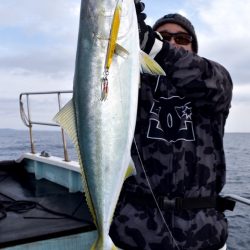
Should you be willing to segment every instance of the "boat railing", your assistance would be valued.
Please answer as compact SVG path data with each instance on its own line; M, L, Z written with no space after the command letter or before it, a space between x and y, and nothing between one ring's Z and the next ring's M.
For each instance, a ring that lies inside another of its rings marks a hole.
M25 92L20 94L19 99L20 112L21 118L23 122L29 129L30 145L31 149L31 153L35 154L35 146L33 138L33 125L39 125L57 127L61 127L57 124L52 122L44 122L32 120L31 115L31 110L32 108L30 102L30 96L41 95L56 95L57 97L58 112L61 108L62 101L61 96L65 94L72 94L73 91L68 90L70 91L58 91L38 92ZM70 161L68 153L65 135L63 128L61 128L62 141L64 153L64 160L68 162Z
M31 148L31 153L35 154L35 147L33 137L33 125L38 125L53 126L60 127L57 123L47 122L35 121L31 119L31 111L30 98L28 97L35 95L57 95L58 111L60 110L62 105L61 96L64 94L71 94L74 92L72 91L50 91L48 92L29 92L21 93L19 97L20 112L21 118L23 122L29 129L30 144ZM250 199L245 198L237 195L231 194L224 194L223 196L232 200L236 202L244 204L250 206ZM64 152L64 160L68 162L70 161L68 153L67 147L64 130L61 127L61 132L63 148Z
M223 197L228 198L236 202L237 202L250 206L250 199L245 198L238 195L232 194L227 194Z

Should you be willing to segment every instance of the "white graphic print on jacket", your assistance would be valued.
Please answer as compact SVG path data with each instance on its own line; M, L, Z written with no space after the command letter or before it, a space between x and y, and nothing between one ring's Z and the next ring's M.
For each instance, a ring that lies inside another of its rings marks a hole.
M168 98L164 97L160 97L158 100L154 100L153 104L150 111L149 126L147 136L147 138L159 140L163 140L169 142L175 142L181 140L190 141L194 141L195 139L193 127L192 116L192 108L190 102L186 102L185 98L177 96L173 96Z

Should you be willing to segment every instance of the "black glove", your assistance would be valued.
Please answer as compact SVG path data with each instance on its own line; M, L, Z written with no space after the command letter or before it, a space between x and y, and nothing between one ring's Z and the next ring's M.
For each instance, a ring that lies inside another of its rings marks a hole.
M149 53L154 43L155 36L153 31L151 27L147 25L146 26L145 20L147 16L143 11L145 8L145 4L139 0L134 0L137 16L139 33L140 45L141 49L147 53Z
M142 2L140 1L142 0L134 0L136 10L137 16L140 12L141 14L145 8L145 4Z
M137 16L138 23L139 35L140 41L140 45L141 45L144 39L144 36L147 31L147 26L145 22L146 16L146 14L144 13L142 13L145 8L145 4L139 0L134 0Z

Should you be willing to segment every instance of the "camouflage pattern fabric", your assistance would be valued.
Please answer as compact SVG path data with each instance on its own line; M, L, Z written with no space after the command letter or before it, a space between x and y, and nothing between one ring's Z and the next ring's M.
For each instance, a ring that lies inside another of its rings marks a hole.
M137 120L135 135L135 142L131 150L137 171L137 175L127 179L123 188L111 228L110 234L117 246L123 249L152 250L217 250L225 244L227 237L227 221L224 214L213 208L205 209L181 210L162 210L167 228L152 198L148 183L145 177L144 168L149 179L150 184L156 196L164 195L171 199L177 197L211 197L219 194L225 183L225 160L223 146L224 125L229 112L232 95L232 82L229 74L221 65L181 49L175 49L165 42L162 49L155 58L166 71L167 77L158 77L146 75L142 75L139 97ZM143 203L140 197L148 197Z

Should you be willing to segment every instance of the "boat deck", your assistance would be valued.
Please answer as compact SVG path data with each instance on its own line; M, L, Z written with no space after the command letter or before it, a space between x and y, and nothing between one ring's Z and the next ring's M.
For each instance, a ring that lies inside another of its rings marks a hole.
M0 248L9 247L21 244L64 236L96 230L86 205L84 196L82 192L69 192L69 189L43 178L36 179L34 173L27 172L22 160L19 164L15 161L1 161L0 164Z

